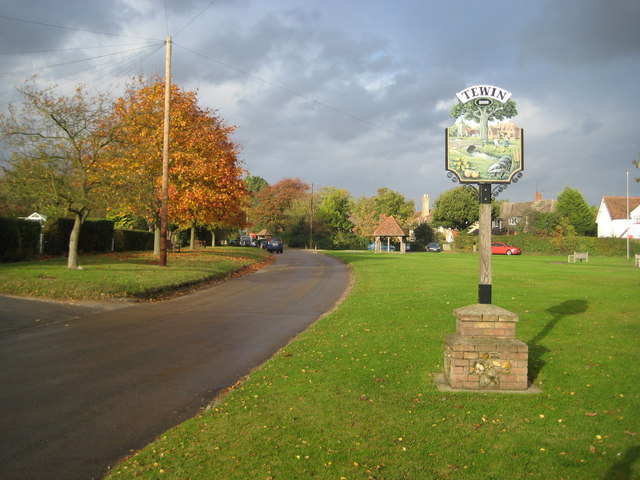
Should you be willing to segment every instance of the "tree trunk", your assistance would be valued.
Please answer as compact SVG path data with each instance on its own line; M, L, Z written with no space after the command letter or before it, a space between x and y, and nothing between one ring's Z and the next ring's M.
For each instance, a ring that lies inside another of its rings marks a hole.
M159 256L160 254L160 229L159 225L156 225L154 229L154 246L153 255L155 256Z
M74 214L74 224L70 235L69 242L69 248L67 268L70 269L78 269L78 249L79 237L82 223L84 219L83 214L78 212Z
M190 250L195 250L195 226L193 225L191 226L190 239Z
M212 229L211 231L212 237L211 246L214 247L215 247L216 241L215 229Z
M488 120L489 116L488 111L487 113L485 109L482 109L480 117L480 134L481 140L485 145L488 140Z

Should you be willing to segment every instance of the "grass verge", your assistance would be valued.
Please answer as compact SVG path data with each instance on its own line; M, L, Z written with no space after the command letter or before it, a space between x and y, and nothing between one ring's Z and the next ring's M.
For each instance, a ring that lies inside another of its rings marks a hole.
M183 292L192 287L220 279L271 260L271 256L262 250L250 248L217 248L169 253L167 267L159 267L157 258L150 253L116 253L97 255L86 255L81 258L82 270L70 270L66 268L66 258L59 257L38 261L0 264L0 293L54 299L89 300L101 300L117 298L152 299Z
M336 311L318 321L207 411L169 431L117 467L107 478L186 479L330 479L334 480L465 479L640 479L639 304L640 271L622 260L599 257L582 264L566 264L566 257L494 257L494 303L519 314L518 338L530 344L529 374L544 391L536 395L445 393L437 391L431 375L443 371L443 338L456 329L452 309L477 302L477 255L422 254L378 255L363 252L335 254L352 265L357 279L351 294Z

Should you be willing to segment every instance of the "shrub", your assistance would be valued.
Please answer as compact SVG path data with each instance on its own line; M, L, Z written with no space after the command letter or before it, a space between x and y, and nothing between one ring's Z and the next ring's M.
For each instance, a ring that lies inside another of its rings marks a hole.
M134 251L153 250L154 234L151 232L139 230L116 229L114 232L114 250L119 252L126 251Z
M477 245L479 240L478 236L469 235L465 232L461 232L460 234L456 236L453 243L453 248L463 250L467 252L472 252L474 249L474 245Z
M5 262L19 261L27 259L38 254L39 239L41 228L39 222L24 219L20 219L0 217L0 261Z
M529 234L524 234L520 235L494 236L492 241L500 241L521 248L525 254L567 255L577 251L588 252L592 255L613 256L622 256L626 255L626 239L616 238L606 238L575 236L551 237L542 237ZM640 254L640 241L631 239L630 248L632 254Z
M111 251L112 247L114 227L113 221L109 220L86 220L83 224L81 229L78 247L78 251L86 253L91 252L104 252ZM44 247L45 253L52 255L59 255L68 253L69 239L71 231L73 227L74 220L69 218L59 218L47 225L44 233L45 239L45 243Z

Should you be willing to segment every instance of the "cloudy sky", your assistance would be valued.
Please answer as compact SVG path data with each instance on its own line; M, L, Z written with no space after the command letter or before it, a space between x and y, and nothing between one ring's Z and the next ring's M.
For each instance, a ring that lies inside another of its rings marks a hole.
M394 189L417 203L426 192L434 199L453 186L444 169L444 128L454 123L448 112L457 101L455 93L475 84L495 85L510 91L520 113L513 121L525 130L525 168L523 178L500 195L512 201L530 201L539 190L545 198L553 198L568 185L580 190L590 204L597 205L603 195L626 195L627 170L630 174L630 195L640 197L639 170L631 163L640 153L640 94L640 2L636 0L453 0L4 0L0 6L0 110L16 99L15 86L37 73L42 84L56 84L67 89L81 83L93 91L117 93L130 75L164 75L164 40L168 34L173 39L172 79L183 88L198 90L202 104L218 110L229 124L237 126L236 141L241 145L244 168L273 184L284 177L298 178L317 187L333 186L349 190L355 196L372 196L380 186Z

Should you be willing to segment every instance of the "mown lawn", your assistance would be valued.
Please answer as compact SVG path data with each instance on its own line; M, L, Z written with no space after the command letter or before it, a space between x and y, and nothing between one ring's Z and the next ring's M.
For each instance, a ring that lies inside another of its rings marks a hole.
M335 312L321 319L205 412L175 428L113 470L108 478L187 479L330 479L334 480L469 479L640 479L640 312L640 271L622 259L594 257L587 263L567 265L565 257L494 257L493 303L519 314L518 338L530 344L529 374L543 392L536 395L444 393L436 389L432 376L443 369L443 338L456 329L452 309L477 302L478 256L462 254L375 254L364 252L334 254L352 265L357 279L351 294Z
M70 270L66 268L66 258L58 257L38 261L0 264L0 293L53 299L90 300L100 300L116 298L149 299L172 293L177 289L184 289L203 282L222 278L256 264L268 261L269 255L263 250L251 248L217 248L169 253L167 267L159 267L157 258L150 253L115 253L99 255L84 255L80 257L81 270Z

